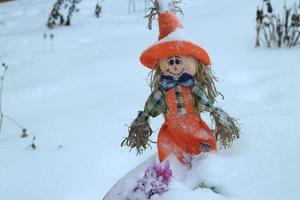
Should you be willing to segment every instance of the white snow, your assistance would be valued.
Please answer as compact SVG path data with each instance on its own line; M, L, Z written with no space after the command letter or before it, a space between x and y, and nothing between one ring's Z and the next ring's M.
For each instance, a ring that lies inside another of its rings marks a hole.
M4 81L3 108L4 113L11 116L28 129L29 137L22 139L20 130L9 121L5 120L0 139L0 200L71 200L101 199L117 180L144 161L157 151L155 145L141 156L120 147L121 140L128 134L125 124L129 124L143 105L150 92L146 80L149 70L139 63L139 55L157 39L158 31L155 23L151 32L146 29L147 22L144 18L143 1L136 0L138 12L127 15L127 0L103 1L103 10L100 20L92 15L97 1L83 1L79 6L80 12L74 14L71 27L63 27L53 30L54 38L52 42L49 38L43 39L46 21L54 1L42 0L21 0L0 4L0 63L5 62L9 67ZM168 193L155 199L181 199L271 200L284 200L299 199L300 137L299 131L300 95L299 85L300 81L300 47L279 49L255 48L255 11L261 0L229 0L225 1L213 0L188 0L183 5L184 16L182 20L185 32L194 37L193 42L200 44L209 52L214 70L221 82L216 85L225 97L225 101L219 99L218 104L232 115L240 119L242 135L230 150L221 150L216 154L211 154L201 159L182 181L173 182ZM220 196L206 189L191 190L191 186L200 179L220 189ZM154 141L163 119L159 117L151 121L151 127L157 132L151 137ZM36 151L29 148L35 135ZM282 2L275 2L280 9Z
M169 3L172 1L170 0L159 0L157 1L159 5L160 12L164 12L169 10Z
M192 41L191 37L181 28L179 27L175 29L176 30L172 32L168 35L155 43L154 45L161 43L172 41L189 41L193 42Z

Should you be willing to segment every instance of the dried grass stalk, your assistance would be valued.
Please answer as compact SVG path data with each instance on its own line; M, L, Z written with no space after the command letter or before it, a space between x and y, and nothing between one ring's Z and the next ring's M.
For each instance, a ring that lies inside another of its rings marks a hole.
M137 150L137 154L140 154L149 147L151 147L151 143L155 143L154 142L150 140L150 136L151 136L153 132L149 124L149 120L140 120L138 116L129 127L128 125L128 137L127 137L122 141L121 146L127 145L126 146L130 147L130 150L135 148Z
M152 5L149 9L149 11L145 18L148 18L148 29L151 30L152 30L152 24L155 19L157 19L157 17L160 12L160 6L158 0L152 0ZM169 4L170 10L177 14L182 15L183 15L183 12L179 5L180 5L181 2L182 4L182 0L172 0Z
M231 147L233 143L233 141L239 138L240 136L240 129L236 119L230 116L229 115L228 113L223 110L219 108L214 108L214 109L211 113L212 118L215 123L215 129L214 131L216 139L221 142L221 144L225 149Z
M176 14L183 15L183 12L180 6L181 3L182 5L182 0L172 0L169 4L169 6L173 12L174 11Z
M146 14L145 18L148 18L148 29L151 30L152 30L152 25L153 19L154 21L157 17L159 13L160 7L159 9L159 4L157 0L152 0L152 5L149 9L149 11L147 15Z

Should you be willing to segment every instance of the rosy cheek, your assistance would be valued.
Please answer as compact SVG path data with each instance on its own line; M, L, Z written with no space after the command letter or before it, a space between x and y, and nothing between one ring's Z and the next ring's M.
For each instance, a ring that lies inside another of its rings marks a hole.
M187 66L186 71L192 75L195 75L195 70L190 67L188 67Z
M163 65L162 67L161 65L161 70L162 72L166 72L168 70L168 66L167 65Z
M195 65L191 64L190 65L184 66L184 70L190 74L193 75L197 74L196 73L196 69Z

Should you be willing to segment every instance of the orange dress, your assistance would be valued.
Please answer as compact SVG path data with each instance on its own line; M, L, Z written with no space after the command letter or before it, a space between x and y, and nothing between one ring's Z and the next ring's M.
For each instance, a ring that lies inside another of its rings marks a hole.
M161 162L165 160L168 156L172 154L176 156L183 163L187 162L185 157L192 155L197 155L204 151L216 151L217 149L216 140L210 129L205 122L201 119L200 114L197 113L194 108L194 100L192 96L191 91L189 87L180 86L182 91L183 98L186 111L186 114L179 114L177 110L175 91L175 89L173 88L167 91L166 94L167 113L164 114L165 121L161 128L159 132L157 146L158 144L158 148L159 158ZM208 148L203 149L203 146Z

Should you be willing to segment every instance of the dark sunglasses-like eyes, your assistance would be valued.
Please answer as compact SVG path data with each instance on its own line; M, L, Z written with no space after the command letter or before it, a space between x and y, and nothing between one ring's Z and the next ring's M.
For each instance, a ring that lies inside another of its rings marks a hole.
M179 58L170 58L168 61L168 65L171 66L175 65L176 64L177 65L182 63L182 60Z

